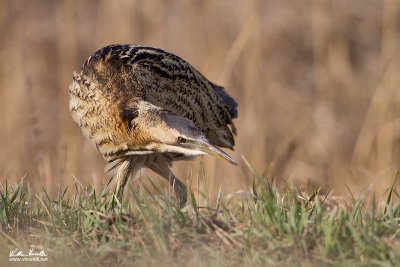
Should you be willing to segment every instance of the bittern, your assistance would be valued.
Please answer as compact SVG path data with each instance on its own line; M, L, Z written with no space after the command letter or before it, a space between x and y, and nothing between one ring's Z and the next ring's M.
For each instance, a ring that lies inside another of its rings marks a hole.
M233 149L236 130L232 119L237 117L237 103L223 88L211 82L192 66L180 57L157 48L134 45L109 45L97 51L88 58L79 73L74 73L72 82L69 87L69 108L74 120L81 128L84 135L96 146L107 162L105 172L112 177L116 177L119 182L117 198L122 201L124 188L130 176L135 175L143 167L149 168L169 181L174 190L180 205L184 205L187 200L187 188L171 171L172 162L180 160L190 160L202 154L208 154L225 159L235 165L235 160L218 147L223 147Z

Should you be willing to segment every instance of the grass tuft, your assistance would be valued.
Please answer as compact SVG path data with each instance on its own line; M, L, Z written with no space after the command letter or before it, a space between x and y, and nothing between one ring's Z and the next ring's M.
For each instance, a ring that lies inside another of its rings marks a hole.
M264 178L254 171L254 183L250 193L223 198L220 188L216 205L199 206L194 193L190 191L190 204L183 209L179 209L172 198L161 195L151 196L143 186L129 189L123 203L118 203L107 185L99 191L85 188L77 182L72 191L68 188L61 190L53 200L45 190L35 196L21 183L13 187L6 182L0 191L0 220L2 240L0 246L10 249L39 248L47 250L49 257L48 265L63 265L92 266L109 264L128 265L138 265L199 266L213 265L218 266L273 265L316 265L387 266L400 264L399 214L400 206L395 200L397 194L394 182L388 193L387 201L379 205L374 198L356 197L348 203L334 197L321 195L320 188L308 195L292 187L281 193ZM8 252L0 256L0 262L8 263Z

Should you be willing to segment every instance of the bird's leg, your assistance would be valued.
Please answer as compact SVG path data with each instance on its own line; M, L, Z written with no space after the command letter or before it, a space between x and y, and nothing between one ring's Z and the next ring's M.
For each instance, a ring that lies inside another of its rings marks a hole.
M164 162L156 162L158 163L154 163L147 165L147 167L163 177L168 180L169 183L173 188L175 192L180 207L182 207L186 204L187 200L187 190L186 185L182 182L173 174L168 165L168 163Z
M124 189L126 184L129 179L130 176L128 172L127 174L124 175L121 182L119 187L118 190L117 194L117 198L120 203L122 203Z
M127 183L131 175L132 171L132 165L133 165L131 160L127 159L128 160L123 161L118 168L118 170L116 174L117 176L117 198L120 203L122 203L123 194L125 186Z
M170 173L173 178L169 178L169 182L170 184L174 189L176 195L178 199L179 207L183 207L187 202L187 190L186 185L174 176L172 172L170 172Z

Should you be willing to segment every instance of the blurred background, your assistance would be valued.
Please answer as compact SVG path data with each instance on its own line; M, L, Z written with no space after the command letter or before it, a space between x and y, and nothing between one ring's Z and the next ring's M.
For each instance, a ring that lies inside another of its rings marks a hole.
M252 177L241 157L246 158L267 178L281 184L291 181L301 187L324 185L324 189L333 189L336 194L346 194L346 186L353 192L373 191L379 196L392 184L400 165L400 101L399 14L400 0L315 0L303 1L257 0L157 1L149 0L127 1L98 0L94 1L50 0L0 0L0 183L17 182L23 177L34 188L44 187L51 192L74 183L74 177L84 184L98 186L109 181L103 173L104 161L94 147L86 141L68 112L68 86L71 81L73 71L79 71L85 60L95 51L106 45L120 43L144 44L162 48L187 60L212 81L225 87L238 102L239 118L235 121L238 129L237 144L234 152L229 153L241 164L237 167L211 157L175 164L176 174L185 181L191 180L194 188L198 186L196 181L204 176L210 196L215 196L221 183L225 194L248 188Z

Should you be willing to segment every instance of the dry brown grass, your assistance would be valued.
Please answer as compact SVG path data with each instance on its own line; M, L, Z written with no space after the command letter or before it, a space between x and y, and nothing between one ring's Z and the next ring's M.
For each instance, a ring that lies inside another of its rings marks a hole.
M0 142L0 181L11 180L17 181L25 174L32 185L42 184L49 190L73 183L73 175L83 182L97 185L106 181L103 171L103 161L98 152L85 140L69 115L67 89L72 75L93 51L112 43L148 44L176 53L190 62L211 80L226 87L239 102L239 118L236 122L239 133L234 157L239 160L242 154L258 168L277 181L294 179L298 185L318 184L324 179L326 187L333 188L337 194L345 193L346 184L353 191L374 191L379 195L390 185L400 164L400 96L399 14L400 2L395 0L269 1L260 0L180 1L77 1L66 0L58 1L14 1L0 0L0 111L1 119ZM180 177L194 177L194 186L203 161L211 196L216 195L221 182L228 193L248 186L248 172L243 161L237 169L222 161L209 157L191 163L178 164L177 171Z

